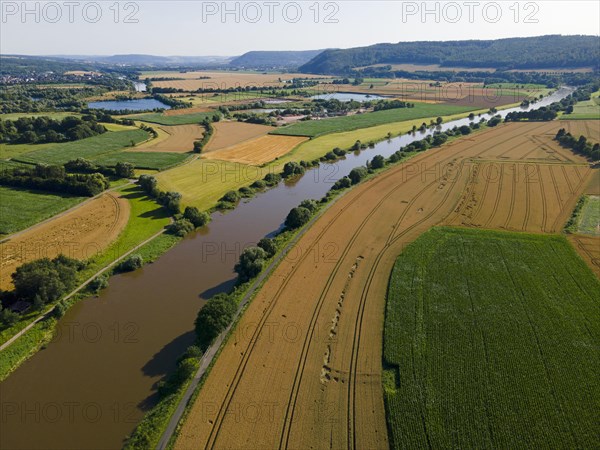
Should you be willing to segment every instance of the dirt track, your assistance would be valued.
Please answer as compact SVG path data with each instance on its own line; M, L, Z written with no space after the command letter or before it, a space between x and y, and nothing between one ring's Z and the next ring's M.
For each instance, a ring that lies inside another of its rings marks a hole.
M127 200L111 192L103 195L84 204L80 207L19 235L0 244L0 288L7 289L12 286L10 275L23 263L39 258L46 257L52 258L61 253L71 257L83 260L108 247L117 237L124 228L129 218L130 206Z
M488 188L482 198L516 199L508 224L520 223L525 230L548 230L570 212L590 173L581 159L567 152L549 153L544 149L552 146L551 137L559 127L555 124L507 124L421 154L404 164L396 166L348 193L332 206L301 239L264 285L248 308L215 364L182 427L176 448L388 448L381 378L382 329L386 289L391 268L402 249L430 227L452 219L452 213L463 210L474 186L477 199L480 187L475 178L490 160L505 168L508 156L519 164L530 163L545 182L562 173L561 165L565 166L564 180L543 186L545 191L554 191L553 197L536 194L519 195L509 176L503 177L501 196ZM506 214L500 214L487 225L494 226L505 223ZM527 213L533 208L546 211L540 215ZM495 215L480 213L485 219Z

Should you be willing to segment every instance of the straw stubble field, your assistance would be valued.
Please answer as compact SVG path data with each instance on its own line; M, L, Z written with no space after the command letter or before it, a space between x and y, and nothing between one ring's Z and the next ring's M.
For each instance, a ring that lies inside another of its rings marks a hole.
M405 246L431 227L449 220L462 211L473 185L473 175L481 173L481 159L503 166L508 161L502 157L510 155L513 164L529 164L542 173L545 191L552 192L553 197L515 195L517 178L506 173L501 195L490 193L482 198L524 204L530 207L513 207L508 224L532 232L553 231L570 212L592 172L580 158L553 146L552 137L560 124L506 124L424 153L364 183L341 198L299 239L292 257L285 258L258 293L240 321L208 376L180 432L175 448L207 447L214 448L317 448L326 443L332 448L388 448L382 388L382 328L387 285L394 262ZM488 226L504 226L507 214L494 215ZM534 207L543 211L540 215L527 213ZM489 219L490 215L482 213L481 218Z

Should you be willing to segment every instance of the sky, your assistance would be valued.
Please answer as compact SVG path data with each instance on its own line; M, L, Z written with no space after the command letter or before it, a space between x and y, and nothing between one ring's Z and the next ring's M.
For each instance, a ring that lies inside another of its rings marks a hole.
M357 47L383 42L430 40L488 39L556 34L583 34L600 35L600 2L559 0L532 1L458 1L454 2L388 1L276 1L232 2L144 0L140 1L91 1L71 0L51 2L1 0L0 49L1 54L64 55L105 55L137 53L159 55L183 55L198 56L211 55L234 56L253 50L298 50Z

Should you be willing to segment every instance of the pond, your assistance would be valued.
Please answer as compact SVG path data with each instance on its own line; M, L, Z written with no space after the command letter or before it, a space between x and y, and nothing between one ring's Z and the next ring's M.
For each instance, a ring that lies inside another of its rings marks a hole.
M144 111L162 108L163 109L169 109L172 107L152 98L146 99L122 100L92 102L88 103L88 107L94 109L100 109L114 111L126 110L137 111Z
M331 93L315 95L310 98L314 99L318 99L329 100L336 99L342 101L342 102L355 101L361 102L386 99L387 98L382 96L376 95L355 93L333 92Z

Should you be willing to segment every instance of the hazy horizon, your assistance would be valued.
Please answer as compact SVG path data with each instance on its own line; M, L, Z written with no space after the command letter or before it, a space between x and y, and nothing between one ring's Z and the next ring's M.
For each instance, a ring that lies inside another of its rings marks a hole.
M76 2L78 6L68 7L69 2L2 2L2 25L0 33L0 53L43 56L108 56L118 54L140 54L162 56L237 56L253 50L273 51L280 50L312 50L330 48L347 48L405 41L480 40L538 36L551 34L574 35L600 35L597 18L600 14L600 2L580 0L567 3L549 0L536 2L421 2L382 1L370 2L345 1L337 2L241 2L157 1L145 0L137 2Z

